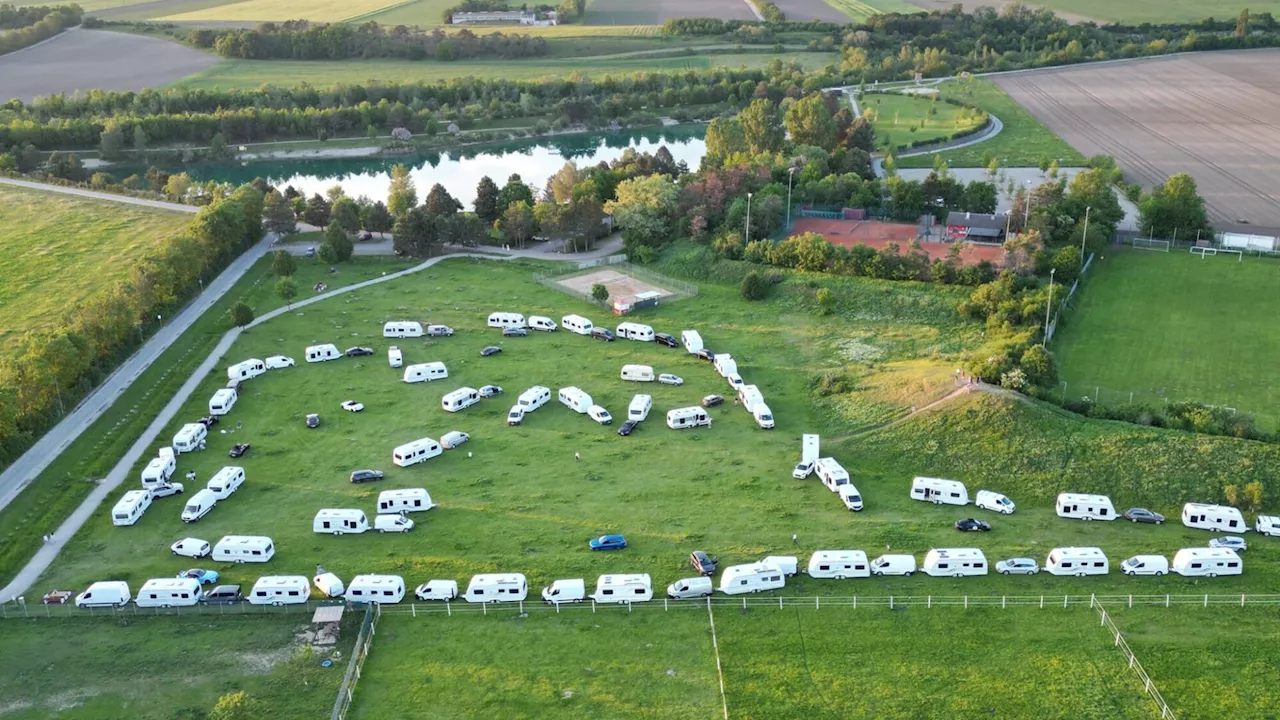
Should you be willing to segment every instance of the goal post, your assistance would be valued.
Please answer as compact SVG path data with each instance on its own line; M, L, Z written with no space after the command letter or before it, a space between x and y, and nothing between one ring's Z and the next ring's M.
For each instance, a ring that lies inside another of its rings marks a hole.
M1239 262L1243 262L1243 251L1238 249L1203 247L1190 247L1190 253L1194 255L1198 255L1202 260L1210 256L1215 256L1219 254L1229 255L1233 255L1237 257Z
M1132 239L1132 246L1136 249L1164 252L1171 252L1171 241L1136 237Z

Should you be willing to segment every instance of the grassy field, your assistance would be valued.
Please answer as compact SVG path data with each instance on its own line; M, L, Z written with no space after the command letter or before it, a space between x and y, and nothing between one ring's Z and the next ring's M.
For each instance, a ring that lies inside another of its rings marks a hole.
M1084 165L1084 158L1064 141L1042 125L995 84L982 78L967 82L951 81L939 85L939 90L944 96L969 103L999 118L1003 124L1002 132L990 140L966 147L934 154L899 158L898 167L933 167L935 155L940 155L954 167L985 167L984 159L991 158L999 160L1001 165L1007 167L1037 166L1042 158L1056 159L1064 167Z
M981 119L969 116L969 110L934 100L932 96L889 94L874 93L865 95L859 105L865 110L873 111L873 122L877 143L883 147L895 147L899 145L907 145L914 141L925 141L945 138L959 132L973 128L981 123Z
M338 22L357 17L364 19L384 9L398 4L393 0L316 0L246 0L238 2L154 18L159 21L172 22L254 22L281 21L303 18L315 22ZM439 23L439 12L435 20Z
M1108 251L1106 257L1096 261L1084 292L1054 343L1068 397L1095 396L1108 405L1127 403L1131 392L1134 400L1158 405L1166 401L1193 401L1229 407L1255 415L1273 430L1280 421L1280 385L1271 362L1280 352L1280 329L1273 323L1259 321L1280 309L1280 263L1270 259L1221 256L1200 259L1183 249L1167 253L1132 250Z
M190 219L190 215L110 203L111 213L104 212L108 204L88 199L5 186L0 187L0 227L5 228L4 247L10 259L0 280L0 348L24 332L52 327L71 308L94 297L112 282L127 277L131 264L143 258L164 239L181 233Z
M854 22L860 22L873 15L889 13L901 13L908 14L920 12L921 8L900 0L828 0L823 0L829 5L839 10L847 16Z
M1096 19L1100 22L1122 22L1131 24L1152 23L1195 22L1211 17L1221 20L1236 18L1243 9L1248 8L1254 16L1263 12L1280 13L1280 2L1269 0L1261 2L1246 2L1242 0L1130 0L1120 3L1103 0L1047 0L1038 4L1053 10L1085 16Z

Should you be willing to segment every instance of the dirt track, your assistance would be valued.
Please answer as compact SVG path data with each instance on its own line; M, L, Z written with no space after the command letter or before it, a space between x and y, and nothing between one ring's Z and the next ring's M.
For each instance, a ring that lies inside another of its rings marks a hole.
M1280 86L1274 73L1280 51L1206 53L1097 67L1083 66L1001 76L995 81L1042 122L1086 156L1103 153L1116 157L1127 178L1148 186L1162 182L1172 173L1187 172L1195 178L1214 224L1245 222L1262 227L1280 227Z

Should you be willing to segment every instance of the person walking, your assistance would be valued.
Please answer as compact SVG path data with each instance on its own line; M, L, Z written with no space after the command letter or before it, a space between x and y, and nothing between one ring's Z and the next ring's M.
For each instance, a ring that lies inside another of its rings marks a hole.
M793 542L793 546L798 545L798 535L794 532L792 538Z
M580 453L576 452L575 453L575 461L580 461Z

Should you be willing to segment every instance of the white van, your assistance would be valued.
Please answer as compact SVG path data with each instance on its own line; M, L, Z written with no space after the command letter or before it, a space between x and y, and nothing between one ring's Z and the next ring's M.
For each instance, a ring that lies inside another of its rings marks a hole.
M256 581L247 598L250 604L261 605L273 605L302 604L307 602L310 596L311 588L307 578L303 576L263 576Z
M1280 516L1260 515L1256 517L1255 531L1260 534L1270 536L1280 536Z
M412 321L391 321L384 324L383 332L383 336L387 338L396 338L419 337L423 336L423 329L420 323Z
M1116 519L1116 512L1109 497L1104 495L1069 493L1061 493L1057 496L1056 505L1057 515L1061 517L1088 520L1105 520L1110 521Z
M396 346L390 346L388 353L388 360L390 368L400 368L403 363L403 355L401 350Z
M527 326L523 315L518 313L500 312L494 312L489 315L487 323L488 327L501 329L512 328L523 328Z
M507 602L523 601L527 596L527 580L523 574L515 573L499 573L495 574L480 574L472 577L463 596L466 601L474 603Z
M378 498L377 513L382 514L425 511L435 507L429 494L424 488L407 488L382 491Z
M152 499L152 494L150 490L132 490L126 492L113 508L111 514L113 525L118 526L129 526L135 524L150 506Z
M281 369L294 366L295 362L292 358L281 355L275 355L265 358L265 364L266 369Z
M590 597L597 603L608 603L627 604L651 600L653 595L651 579L648 574L607 574L599 576L596 591Z
M217 494L205 487L194 494L188 501L181 514L181 521L190 523L198 521L212 509L218 501Z
M853 484L850 483L838 486L838 495L842 503L851 511L857 512L864 509L864 503L859 491Z
M735 372L733 372L723 376L728 383L730 387L735 393L746 384L743 378Z
M335 574L331 572L319 572L314 576L312 581L314 586L323 596L332 598L341 597L344 593L346 588L341 579ZM317 571L324 569L318 566Z
M991 491L985 490L979 490L976 496L975 504L977 507L989 510L1003 514L1012 514L1016 508L1015 504L1005 495Z
M194 578L163 578L149 580L142 585L134 601L137 607L156 608L164 608L190 606L196 605L204 596L200 581Z
M652 396L647 394L637 394L633 398L628 408L627 419L638 422L646 420L652 406Z
M590 395L578 388L573 386L559 389L558 397L560 402L570 409L578 413L586 413L594 403Z
M586 596L584 579L560 579L554 581L551 585L543 588L540 595L547 603L556 605L564 603L571 603L582 602Z
M1242 514L1237 508L1229 506L1193 503L1186 503L1182 511L1182 520L1185 526L1196 529L1209 530L1215 532L1231 532L1236 533L1248 531L1248 526Z
M655 376L653 368L647 365L628 364L621 367L621 379L630 381L641 382L650 382L655 380Z
M897 554L886 554L878 557L871 563L871 573L875 576L911 576L917 569L916 561L913 555Z
M772 412L768 405L761 401L754 406L751 411L752 417L760 428L765 429L773 429L775 424Z
M706 597L712 595L714 588L713 582L710 577L701 576L692 578L683 578L669 585L667 589L668 597L674 599L688 599Z
M374 529L380 533L391 532L407 532L412 530L416 523L411 519L403 515L397 514L381 514L375 516L374 523Z
M704 343L699 333L694 330L682 330L681 335L682 344L689 354L695 354L699 351L704 349Z
M221 388L215 392L209 401L208 406L210 415L215 416L222 416L228 414L235 404L238 398L236 390L231 388Z
M125 581L100 581L92 584L83 592L77 595L75 599L76 606L81 608L104 607L120 607L126 605L131 599L130 589Z
M207 427L202 423L187 423L175 435L172 440L171 446L176 453L190 452L200 449L204 443L207 436Z
M542 316L531 315L528 319L528 325L530 329L548 332L553 332L557 330L557 324L550 318Z
M313 520L313 532L337 535L346 534L357 534L366 532L369 528L369 523L365 513L358 509L330 509L319 509Z
M407 467L441 455L443 451L442 446L435 440L431 438L422 438L396 447L393 451L393 464L402 467Z
M760 562L779 569L783 572L784 576L790 577L796 575L799 566L797 556L765 556Z
M340 358L342 355L334 344L319 344L321 345L308 346L305 351L305 356L306 362L311 363L322 362Z
M1168 559L1160 555L1137 555L1124 560L1120 566L1122 573L1132 576L1141 575L1151 575L1158 576L1166 574L1169 569Z
M590 336L592 330L594 326L591 320L579 315L573 314L561 317L561 326L570 331L579 335Z
M722 573L719 590L726 594L732 595L778 589L785 587L785 576L782 570L771 564L761 562L727 567Z
M245 482L245 469L237 466L224 466L207 482L207 489L214 493L218 500L223 500L228 498Z
M442 398L441 404L443 409L449 412L458 412L479 402L480 397L477 389L469 387L463 387L445 394Z
M1224 548L1187 548L1178 551L1175 555L1173 563L1173 571L1185 577L1215 577L1219 575L1242 575L1242 562L1236 551Z
M531 412L543 406L550 400L551 394L550 389L544 386L532 386L518 396L517 403L526 413Z
M970 548L949 548L947 549L932 549L927 553L921 569L926 574L936 577L958 577L984 575L988 574L988 565L984 554L980 549Z
M870 566L865 552L858 550L847 550L845 551L817 551L812 554L806 571L810 577L832 579L863 578L870 576Z
M938 478L924 477L914 477L909 494L911 499L940 504L963 506L969 504L969 497L965 485L958 481Z
M713 366L722 377L726 377L731 374L735 374L738 372L736 362L730 354L718 354L714 357Z
M668 411L666 421L669 428L674 429L684 429L700 427L711 427L711 418L704 408L696 406L678 408Z
M403 382L410 383L426 382L448 378L447 368L443 362L429 362L409 365L405 367L403 374Z
M840 486L850 484L850 477L846 469L833 457L826 457L817 459L815 466L815 472L824 485L832 492L838 492Z
M1047 558L1044 568L1049 573L1060 576L1073 575L1080 577L1088 575L1104 575L1109 573L1109 563L1105 555L1099 547L1062 547L1051 550Z
M369 574L355 576L348 584L344 597L350 602L364 602L382 604L395 604L401 602L405 594L405 584L401 575L383 575Z
M141 474L141 484L145 488L167 484L176 470L176 462L174 457L171 453L164 456L160 456L151 460Z
M652 327L647 325L630 322L624 322L617 325L615 334L619 338L627 339L644 342L650 342L654 341L654 331Z
M417 587L414 594L418 600L429 601L441 601L448 602L458 597L458 584L455 580L434 579Z
M228 367L227 374L228 380L244 380L252 378L262 374L266 372L267 366L262 360L251 358L250 359L234 364Z
M225 562L246 563L250 562L263 563L270 561L274 556L275 550L273 541L270 537L262 536L251 536L229 535L221 538L215 546L211 558L216 561Z

